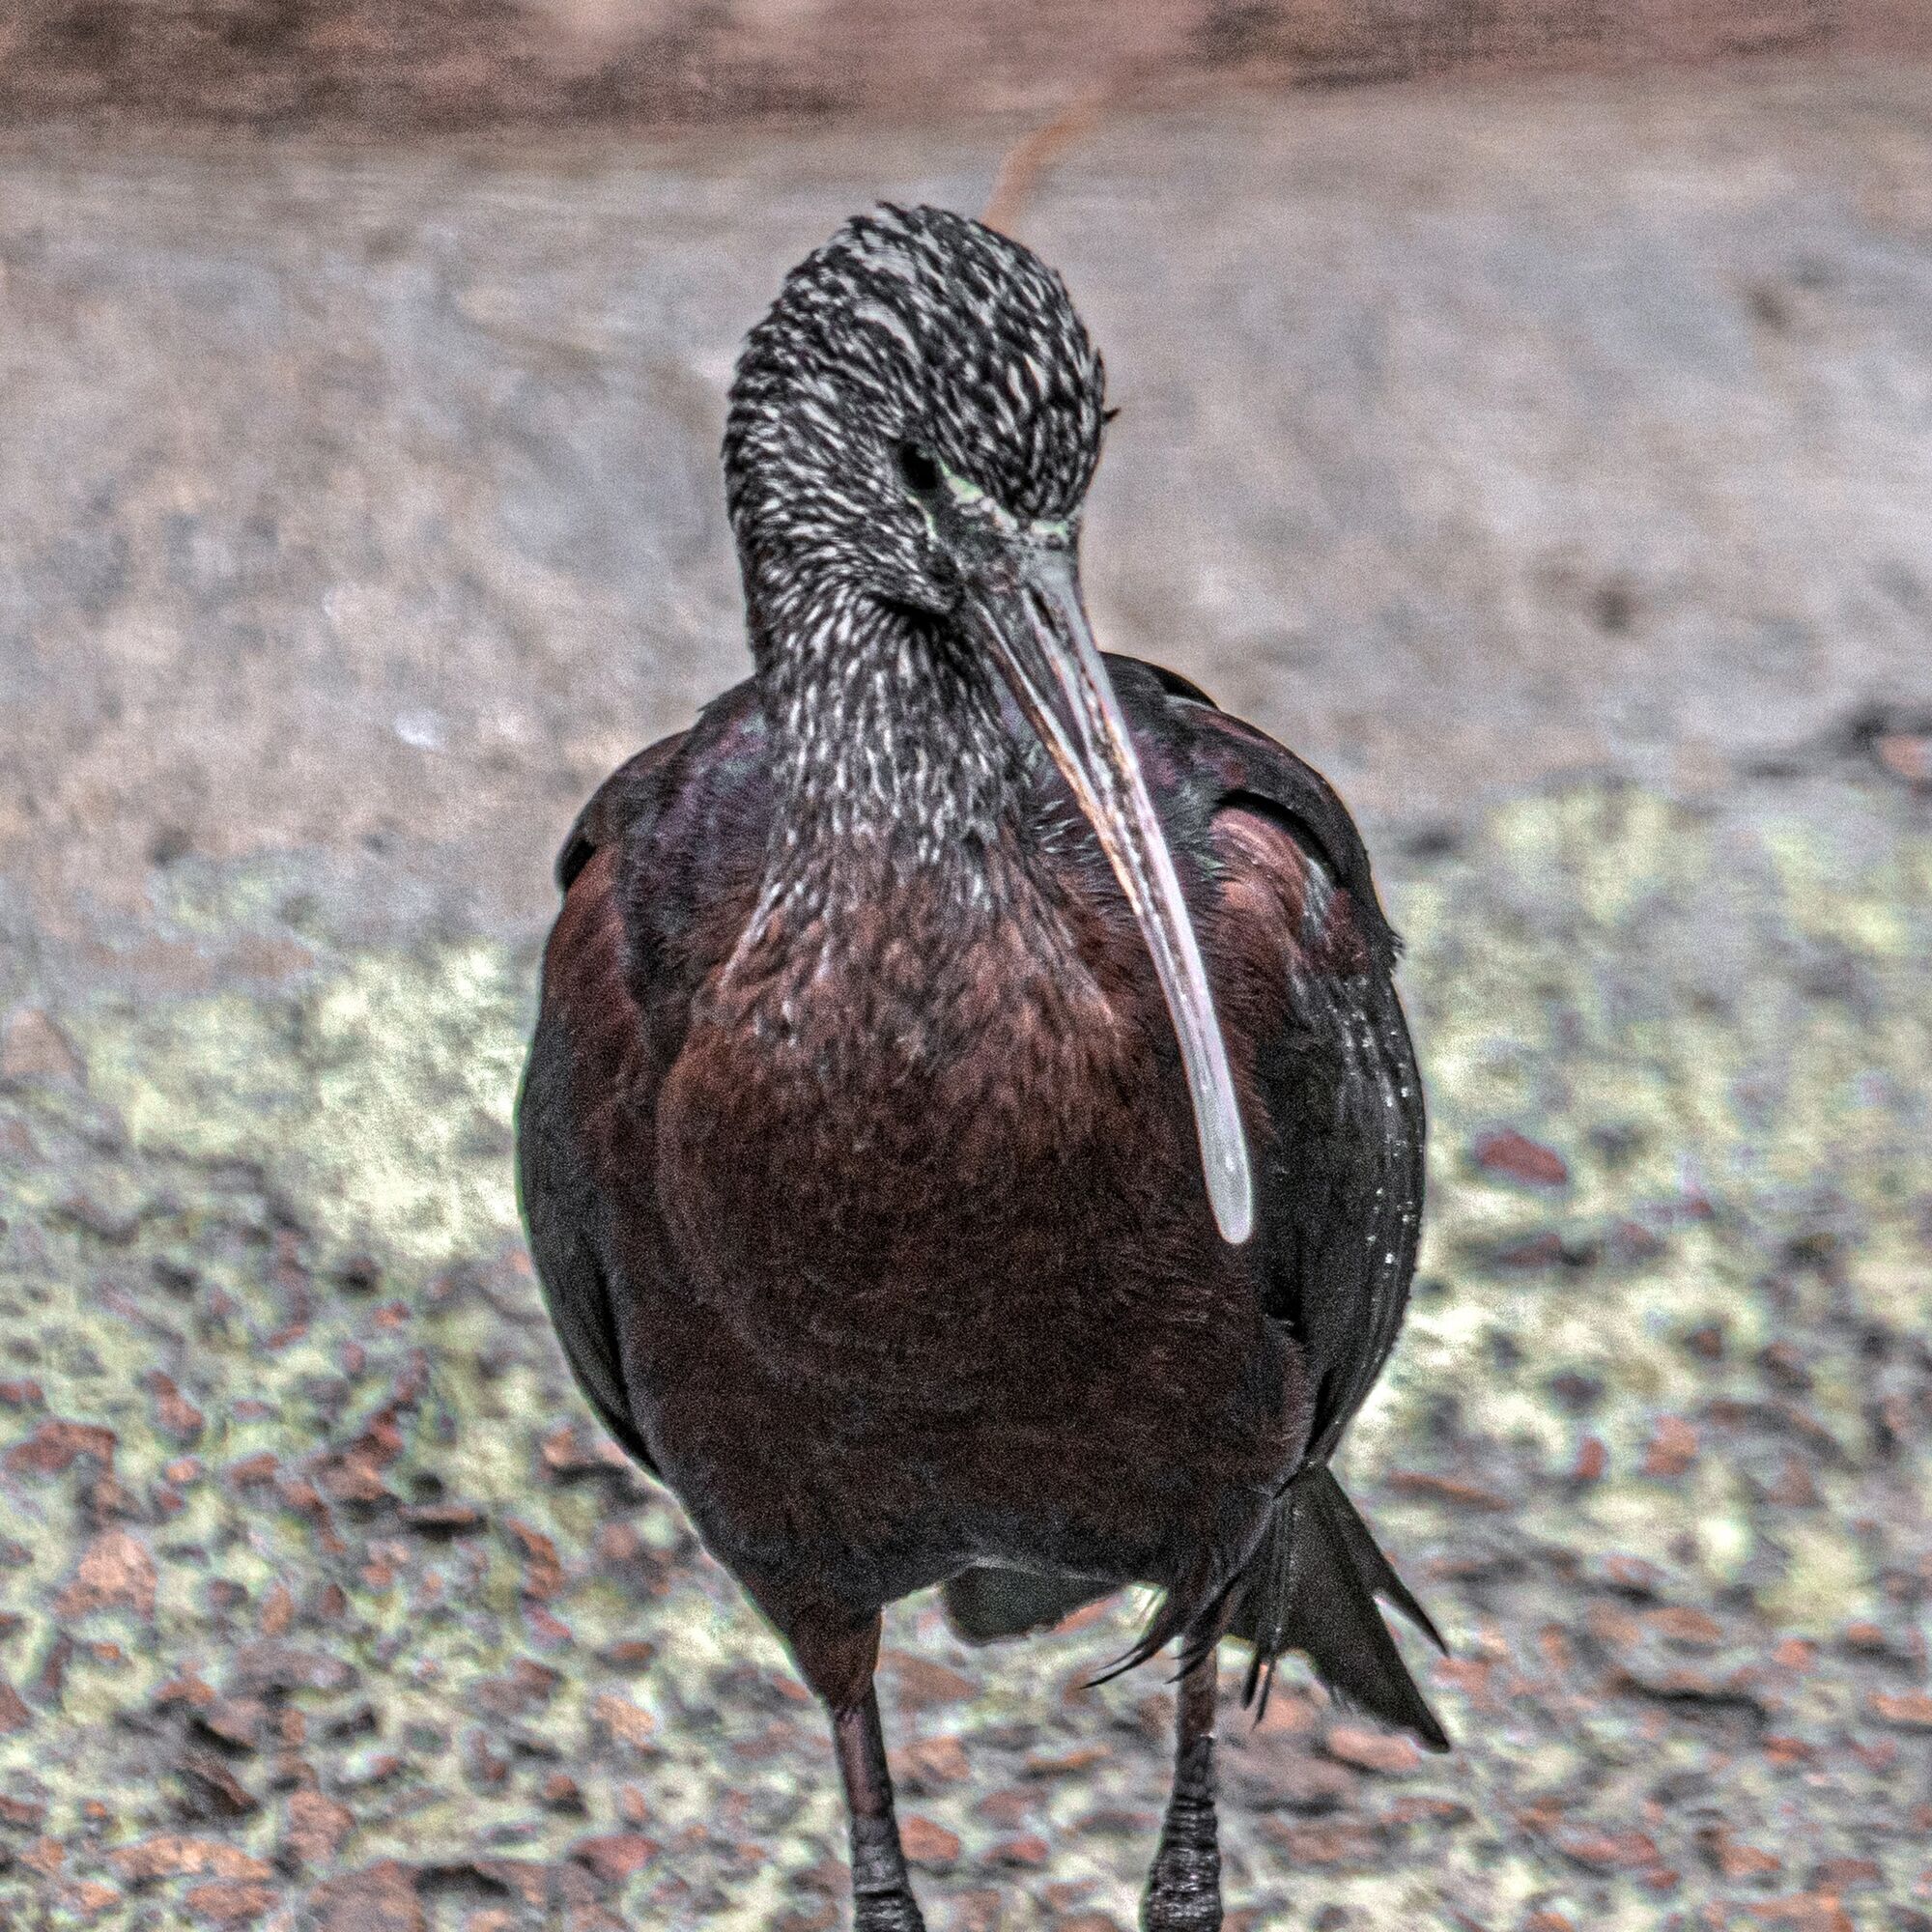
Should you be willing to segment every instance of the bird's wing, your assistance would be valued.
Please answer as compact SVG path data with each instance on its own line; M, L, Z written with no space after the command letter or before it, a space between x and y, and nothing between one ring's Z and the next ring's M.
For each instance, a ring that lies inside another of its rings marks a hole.
M628 834L656 815L667 777L684 741L683 733L651 746L611 775L580 814L559 853L555 873L566 899L546 950L538 1023L517 1105L518 1190L531 1254L555 1329L578 1385L608 1432L644 1467L657 1473L625 1397L604 1236L609 1211L596 1179L595 1138L625 1101L641 1037L636 1002L629 987L619 891L621 851Z
M565 900L546 949L539 1015L517 1109L518 1189L532 1258L570 1368L599 1419L630 1455L656 1473L625 1386L619 1326L624 1291L615 1250L655 1208L649 1182L656 1089L688 1017L691 973L679 942L716 869L706 864L723 815L756 812L763 793L746 775L761 770L762 720L750 685L740 685L712 703L691 730L657 742L612 773L579 814L554 867Z
M1315 1408L1308 1461L1324 1462L1379 1374L1401 1327L1420 1233L1425 1122L1421 1077L1391 975L1400 946L1379 906L1365 847L1350 816L1321 776L1272 740L1151 668L1116 660L1114 674L1176 850L1194 857L1188 883L1232 1049L1252 1067L1258 1207L1255 1264L1270 1316L1286 1324L1303 1350Z

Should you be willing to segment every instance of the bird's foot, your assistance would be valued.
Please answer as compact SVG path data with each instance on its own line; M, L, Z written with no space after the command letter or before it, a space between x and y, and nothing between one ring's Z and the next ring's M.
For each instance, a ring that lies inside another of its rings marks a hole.
M1143 1900L1140 1920L1142 1932L1220 1932L1223 1920L1220 1888L1220 1861L1217 1849L1188 1846L1165 1848L1152 1869Z
M892 1890L854 1893L854 1932L925 1932L923 1919L910 1889L902 1886Z

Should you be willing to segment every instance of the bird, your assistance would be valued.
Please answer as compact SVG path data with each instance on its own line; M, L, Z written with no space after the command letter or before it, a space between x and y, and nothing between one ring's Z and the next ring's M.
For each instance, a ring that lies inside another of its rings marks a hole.
M1319 773L1174 671L1098 649L1079 583L1081 517L1110 417L1103 362L1061 276L1024 244L958 212L888 203L852 218L792 269L744 342L728 390L722 462L753 673L609 777L568 833L517 1120L518 1189L533 1264L577 1385L613 1439L676 1496L705 1548L739 1581L826 1711L847 1808L857 1932L918 1932L874 1683L884 1607L933 1586L969 1641L1024 1635L1128 1584L1157 1593L1122 1670L1178 1646L1173 1787L1141 1905L1145 1932L1202 1932L1222 1922L1213 1749L1221 1640L1249 1647L1243 1700L1263 1707L1280 1657L1295 1649L1343 1701L1448 1749L1377 1600L1442 1641L1336 1480L1335 1451L1396 1342L1416 1260L1423 1195L1423 1085L1393 979L1399 950L1352 818Z

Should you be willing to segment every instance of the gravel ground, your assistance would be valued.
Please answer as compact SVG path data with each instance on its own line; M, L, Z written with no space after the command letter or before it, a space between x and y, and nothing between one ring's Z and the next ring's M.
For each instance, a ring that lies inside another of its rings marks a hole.
M601 769L736 670L709 447L730 342L784 261L874 188L913 185L975 206L1001 142L933 133L882 156L849 136L635 157L115 154L29 143L3 157L0 530L0 1925L410 1930L841 1923L843 1833L822 1726L779 1652L665 1500L599 1446L550 1336L516 1230L507 1137L555 836ZM1098 129L1043 188L1027 231L1067 263L1128 403L1091 534L1096 607L1109 642L1164 655L1325 762L1364 810L1398 925L1435 1120L1430 1233L1410 1328L1346 1457L1350 1486L1444 1626L1449 1661L1410 1650L1459 1746L1428 1761L1292 1677L1262 1728L1227 1721L1229 1902L1245 1927L1932 1929L1932 1700L1926 1677L1932 1375L1932 685L1921 581L1932 80L1909 71L1454 103L1423 97ZM1156 1670L1084 1690L1134 1623L1128 1602L1028 1644L970 1652L917 1600L890 1616L885 1689L912 1849L935 1928L1127 1928L1163 1798L1168 1695Z

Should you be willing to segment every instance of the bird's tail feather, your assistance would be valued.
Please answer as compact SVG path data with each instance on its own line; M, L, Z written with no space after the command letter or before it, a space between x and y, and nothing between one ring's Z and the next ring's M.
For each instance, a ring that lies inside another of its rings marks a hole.
M1254 1646L1242 1700L1264 1709L1277 1660L1288 1648L1303 1651L1321 1678L1347 1701L1389 1724L1406 1729L1431 1750L1448 1750L1450 1742L1409 1673L1375 1599L1386 1599L1445 1653L1447 1648L1431 1619L1395 1572L1327 1466L1306 1468L1282 1492L1261 1545L1235 1585L1227 1633Z

